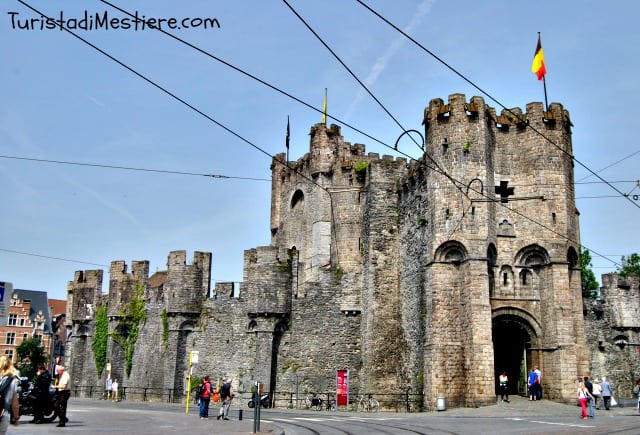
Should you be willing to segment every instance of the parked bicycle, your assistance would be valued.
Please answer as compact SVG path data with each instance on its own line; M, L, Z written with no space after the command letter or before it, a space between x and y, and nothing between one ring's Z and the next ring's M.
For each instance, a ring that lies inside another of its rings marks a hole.
M313 397L305 397L304 403L305 409L310 409L319 411L323 409L323 408L329 411L336 411L337 409L336 401L332 399L327 400L326 402L321 398L316 395L311 396Z
M329 399L326 404L326 410L329 411L337 411L337 405L335 400L331 399Z
M374 399L370 393L366 396L360 396L356 404L356 412L361 410L365 412L377 412L380 406L379 402L375 398Z
M315 395L311 396L313 397L306 397L304 402L305 406L305 409L322 410L322 408L323 400Z

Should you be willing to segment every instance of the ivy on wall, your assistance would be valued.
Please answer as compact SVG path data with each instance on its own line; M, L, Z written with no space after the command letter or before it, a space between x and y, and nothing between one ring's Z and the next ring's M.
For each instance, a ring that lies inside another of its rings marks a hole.
M140 329L146 320L146 316L144 296L144 290L139 281L136 285L136 292L128 304L124 306L120 313L116 330L112 331L112 339L121 346L124 352L125 360L125 373L130 376L132 368L133 356Z
M95 328L92 345L97 373L101 374L106 364L107 356L108 324L107 305L99 305L96 310L95 323Z
M169 328L168 317L166 309L164 307L161 313L163 331L162 336L162 341L165 348L165 350L168 346L169 342Z
M366 171L368 166L367 162L362 161L357 163L354 168L355 176L356 174L356 179L359 181L364 181L366 177Z

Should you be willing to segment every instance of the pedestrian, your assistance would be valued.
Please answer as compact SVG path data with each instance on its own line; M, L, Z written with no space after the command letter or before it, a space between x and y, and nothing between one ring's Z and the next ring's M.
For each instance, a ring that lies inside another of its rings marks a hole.
M598 380L594 380L592 384L593 388L593 395L595 403L595 407L598 411L600 409L599 400L601 397L602 389Z
M105 385L105 400L110 400L112 385L112 381L111 376L112 375L108 374Z
M582 378L579 378L578 390L577 392L579 404L580 404L582 413L582 419L589 419L587 411L587 404L590 394Z
M8 427L10 423L16 426L19 426L19 407L17 393L18 380L17 372L13 366L10 358L6 355L0 355L0 392L4 397L4 401L2 404L0 420L0 434L6 434Z
M210 382L210 378L207 374L204 378L199 388L198 387L199 395L199 413L200 419L207 419L208 417L210 401L213 393L213 388Z
M218 420L222 419L229 420L228 415L231 402L234 396L232 386L232 380L230 377L220 388L220 397L223 402L220 411L219 415L217 417Z
M537 396L536 385L538 377L533 368L531 368L528 375L528 387L529 391L528 392L530 401L535 400L537 400Z
M613 395L612 387L605 376L603 376L601 385L603 402L606 410L610 410L611 398Z
M638 379L637 378L636 383L633 389L633 393L637 395L638 402L637 403L637 409L640 414L640 379Z
M501 375L499 377L499 389L501 397L502 402L506 402L509 403L508 390L508 377L506 371L503 371Z
M54 410L56 408L59 419L58 427L65 427L68 420L66 416L67 408L67 403L70 396L70 376L63 365L56 366L58 376L58 380L57 384L54 388L58 389L56 400L54 404Z
M111 393L112 401L114 402L118 402L118 390L119 386L117 378L113 378L113 380L111 384Z
M542 373L537 364L534 368L534 372L536 373L537 377L537 382L535 386L536 388L536 396L537 400L541 400L542 398Z
M584 380L584 384L589 393L588 398L587 396L588 408L588 413L590 418L594 418L595 399L593 395L593 384L589 381L589 377L585 375Z
M49 392L51 385L52 378L49 372L45 366L42 365L38 367L36 380L34 385L33 392L35 398L33 412L34 417L31 423L41 424L43 422L45 411L49 406Z

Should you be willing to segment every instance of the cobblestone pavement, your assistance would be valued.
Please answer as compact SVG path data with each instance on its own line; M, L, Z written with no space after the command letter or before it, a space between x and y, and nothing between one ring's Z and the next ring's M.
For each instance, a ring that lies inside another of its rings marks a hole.
M350 420L377 420L380 425L392 420L395 424L410 424L414 427L440 427L438 422L447 422L447 431L437 433L507 433L497 428L491 430L495 422L526 420L538 423L557 424L562 426L540 426L539 432L550 433L610 433L619 427L619 433L640 433L640 429L629 432L629 427L640 426L640 417L633 401L623 401L624 407L615 407L608 411L597 409L595 420L583 421L580 417L580 407L576 405L560 404L546 400L530 401L521 397L512 397L511 402L478 408L450 408L442 412L410 413L382 412L371 414L340 411L336 412L275 409L263 410L259 433L278 435L283 433L281 421L333 421L337 427L347 428ZM243 409L243 419L239 420L240 408L232 409L229 422L216 420L217 409L211 408L209 419L199 420L197 406L192 406L186 415L184 405L161 403L135 402L113 402L85 399L70 399L68 412L69 422L65 428L56 428L56 423L39 425L30 424L31 416L22 416L20 427L9 427L8 434L41 434L74 432L79 433L110 434L157 434L174 433L186 435L213 434L250 434L254 431L253 410ZM349 433L374 434L376 430L353 430L349 427ZM288 427L286 434L310 433L304 430L292 430Z

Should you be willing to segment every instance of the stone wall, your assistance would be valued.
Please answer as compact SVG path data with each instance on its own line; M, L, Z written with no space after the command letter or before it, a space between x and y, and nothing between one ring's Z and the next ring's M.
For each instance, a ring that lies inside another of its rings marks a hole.
M586 330L586 334L590 357L590 370L583 373L590 375L592 379L600 380L606 376L613 387L616 398L633 398L632 389L640 375L640 276L633 275L623 279L616 273L602 275L602 283L599 300L583 299Z
M195 253L192 264L187 264L185 251L170 252L166 270L148 277L148 262L134 262L130 275L123 261L112 263L108 301L111 327L116 329L124 306L135 293L136 284L143 287L148 316L135 349L133 371L122 385L147 386L149 371L158 373L157 385L174 389L178 396L184 391L190 351L200 351L194 375L210 374L214 379L233 377L236 388L247 391L255 380L263 382L268 391L292 391L296 385L301 394L334 390L336 369L350 369L352 392L424 393L425 400L415 405L433 407L438 397L445 397L449 406L478 406L494 402L496 372L507 368L515 380L531 365L539 365L545 374L543 386L549 398L568 401L574 399L573 378L588 368L577 257L580 230L574 202L569 115L560 104L552 104L546 113L539 102L497 113L480 98L454 94L447 101L432 99L424 113L426 153L416 160L366 153L364 145L346 143L338 125L312 125L308 153L293 162L282 153L272 159L271 245L245 250L243 283L239 286L221 282L210 292L211 253ZM72 326L92 335L92 318L85 318L85 305L75 304ZM122 350L110 342L109 354L117 371L124 367ZM104 375L84 370L78 382L102 384ZM92 355L78 338L74 358L88 362ZM621 324L628 325L633 313L620 313ZM77 282L69 298L78 298Z

